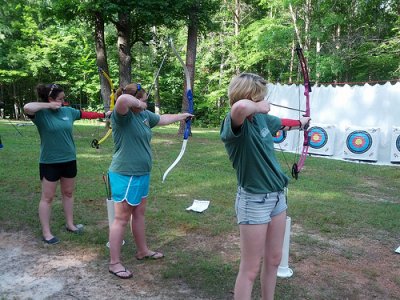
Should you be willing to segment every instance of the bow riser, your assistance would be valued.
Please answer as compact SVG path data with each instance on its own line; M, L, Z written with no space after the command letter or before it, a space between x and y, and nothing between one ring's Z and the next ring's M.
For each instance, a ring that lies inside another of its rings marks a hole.
M302 73L304 82L304 95L306 99L306 107L304 117L310 117L311 113L310 108L310 103L311 83L310 85L308 70L306 60L300 47L297 47L296 50L300 63ZM303 147L301 155L299 161L293 165L292 170L292 175L297 181L298 175L302 169L304 165L308 152L310 138L309 136L308 125L306 125L304 129L304 134Z
M109 83L110 87L110 95L109 110L112 111L113 111L115 104L115 91L113 83L111 79L107 73L101 68L99 66L99 71L107 81ZM112 129L110 127L107 132L100 140L94 139L92 140L91 145L94 148L99 149L99 145L103 143L112 133Z
M172 39L170 39L170 45L175 55L183 67L186 81L186 96L188 103L188 112L192 115L194 111L193 98L193 94L191 88L191 83L189 70L183 61L176 49L173 43ZM163 176L163 182L164 182L168 174L177 164L183 156L185 151L188 139L191 133L191 118L187 118L185 121L185 127L183 135L183 140L181 150L177 158L172 164L165 172Z

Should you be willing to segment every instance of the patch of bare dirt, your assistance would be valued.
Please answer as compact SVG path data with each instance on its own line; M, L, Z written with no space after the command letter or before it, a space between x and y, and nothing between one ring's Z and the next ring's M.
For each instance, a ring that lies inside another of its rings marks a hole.
M294 269L293 284L302 286L307 292L311 299L372 299L387 300L400 299L400 254L395 253L396 240L392 238L383 242L371 239L366 236L330 241L315 235L309 235L315 240L324 244L321 248L314 244L307 247L300 246L295 243L291 243L290 256L294 261L291 265ZM292 230L292 237L302 232L301 228L295 226Z
M85 249L64 250L62 243L52 246L45 245L35 237L29 235L23 232L14 233L0 232L0 259L1 263L0 284L0 299L167 299L200 299L186 286L180 282L174 283L173 287L167 287L162 285L161 275L158 271L159 265L154 262L147 263L139 262L135 265L129 267L134 273L133 279L125 280L118 279L107 271L107 262L100 258L95 250Z

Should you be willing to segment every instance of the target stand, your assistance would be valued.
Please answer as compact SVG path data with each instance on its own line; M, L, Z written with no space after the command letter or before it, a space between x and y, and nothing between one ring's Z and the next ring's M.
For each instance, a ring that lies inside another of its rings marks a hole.
M345 131L345 140L343 152L343 158L345 159L365 161L370 161L375 162L378 158L378 148L379 144L380 128L358 128L348 127Z
M336 130L334 125L317 124L309 129L309 146L308 153L326 156L332 156L334 153L335 140Z

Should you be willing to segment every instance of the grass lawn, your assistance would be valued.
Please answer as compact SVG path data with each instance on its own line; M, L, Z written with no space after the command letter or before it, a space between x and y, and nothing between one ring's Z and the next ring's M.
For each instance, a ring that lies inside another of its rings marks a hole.
M276 299L367 299L373 295L377 299L398 299L400 292L400 255L393 252L400 244L400 168L396 166L379 166L346 162L315 157L308 157L298 181L291 180L289 187L288 212L292 219L292 229L289 264L294 271L293 277L286 279L278 279ZM239 263L238 229L235 222L234 203L236 178L219 136L219 128L214 130L194 128L184 156L179 163L169 174L165 182L161 182L162 174L178 155L182 144L181 138L176 135L177 127L156 128L153 133L153 167L150 192L146 216L148 241L152 248L162 250L167 256L160 268L165 285L169 282L182 281L198 294L210 299L230 299ZM102 177L107 170L111 160L113 147L111 137L97 149L90 148L90 141L105 134L104 128L95 121L78 121L75 126L75 140L78 156L78 171L74 210L76 223L85 223L86 234L72 238L64 230L64 219L59 196L53 205L51 225L54 233L73 247L94 247L98 249L101 260L107 261L108 249L104 246L108 239L108 226L106 206L106 192ZM37 210L40 194L40 183L38 175L38 163L40 139L35 126L28 122L18 122L22 137L8 120L0 120L0 134L3 146L0 150L1 165L0 206L0 230L12 232L23 230L32 232L40 240L41 233ZM211 201L208 210L201 214L185 211L194 199ZM127 246L123 246L123 257L133 257L134 245L128 229L126 235ZM282 154L278 153L283 169L289 173ZM254 289L255 300L259 294L259 282ZM285 154L286 160L293 161L293 154Z

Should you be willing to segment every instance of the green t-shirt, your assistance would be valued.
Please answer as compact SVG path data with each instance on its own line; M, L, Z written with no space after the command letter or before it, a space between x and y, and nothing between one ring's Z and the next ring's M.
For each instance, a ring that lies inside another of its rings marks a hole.
M46 164L67 162L76 160L76 149L73 137L73 125L74 121L80 119L81 114L79 110L69 107L61 107L57 110L47 109L38 110L32 118L33 123L37 126L41 141L40 152L40 163L46 163Z
M283 172L276 158L274 148L273 137L281 127L281 123L280 118L266 114L254 114L252 123L246 119L241 127L237 132L233 132L231 124L231 116L229 112L221 125L220 135L237 175L238 185L242 187L247 191L251 193L258 194L282 191L287 186L289 178Z
M109 170L124 175L133 176L131 175L139 176L146 175L150 173L152 165L151 145L150 144L152 136L151 128L157 125L161 117L147 110L138 113L134 113L130 111L125 115L121 115L114 111L111 116L111 123L115 150Z

